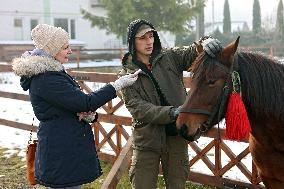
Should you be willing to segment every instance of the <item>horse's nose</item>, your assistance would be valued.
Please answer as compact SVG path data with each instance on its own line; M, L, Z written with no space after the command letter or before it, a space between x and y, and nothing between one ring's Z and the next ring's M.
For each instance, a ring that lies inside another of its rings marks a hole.
M201 135L200 134L202 133L198 132L197 132L191 135L188 134L189 126L188 126L185 124L184 123L181 127L181 129L179 131L179 135L185 139L190 142L195 141L197 142L197 139L200 138Z

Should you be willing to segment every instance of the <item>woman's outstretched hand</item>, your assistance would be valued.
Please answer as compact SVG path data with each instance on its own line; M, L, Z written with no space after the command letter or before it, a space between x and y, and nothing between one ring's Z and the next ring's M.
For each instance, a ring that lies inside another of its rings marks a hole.
M114 82L112 85L115 89L117 91L118 91L124 88L133 84L134 84L138 77L138 75L142 70L140 69L138 70L134 73L133 74L125 75L121 77L115 81Z

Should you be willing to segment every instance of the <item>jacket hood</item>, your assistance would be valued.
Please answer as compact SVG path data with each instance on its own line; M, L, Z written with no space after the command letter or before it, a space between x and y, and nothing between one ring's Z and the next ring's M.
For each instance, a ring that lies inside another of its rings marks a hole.
M153 34L154 32L154 43L153 48L152 57L154 57L160 52L162 48L159 36L153 25L149 22L145 20L141 19L138 19L131 22L128 27L128 35L127 39L128 43L128 49L130 54L135 58L136 56L135 47L134 42L135 36L140 26L144 24L149 25L153 30L154 28Z
M13 59L12 64L12 68L15 74L21 77L20 82L20 83L22 87L25 91L29 89L32 77L36 75L50 71L60 71L64 70L64 68L62 64L53 58L48 57L36 56L29 56L25 57L22 57Z

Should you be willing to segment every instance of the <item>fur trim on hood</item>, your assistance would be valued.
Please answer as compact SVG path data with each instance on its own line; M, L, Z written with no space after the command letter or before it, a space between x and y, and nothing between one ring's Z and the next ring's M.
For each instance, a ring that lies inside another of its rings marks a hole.
M36 75L49 71L60 71L64 70L64 68L62 64L56 60L52 58L48 57L36 56L26 56L28 57L15 58L12 62L12 68L15 74L21 77L24 77L22 76L29 78Z

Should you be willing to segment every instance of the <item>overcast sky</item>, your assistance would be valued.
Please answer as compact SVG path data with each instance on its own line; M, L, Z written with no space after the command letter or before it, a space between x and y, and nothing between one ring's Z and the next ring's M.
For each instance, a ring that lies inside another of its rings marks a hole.
M252 22L252 18L253 0L229 0L230 11L231 17L231 21L247 21L248 26L251 28ZM212 22L212 1L214 1L214 18L215 22L222 21L223 21L223 13L224 1L226 0L207 0L206 6L205 9L205 23L208 22ZM262 22L265 22L267 19L275 19L275 17L279 0L259 0L260 4L262 18ZM272 20L273 23L271 23L271 20L269 20L270 24L271 24L275 24L275 20Z

